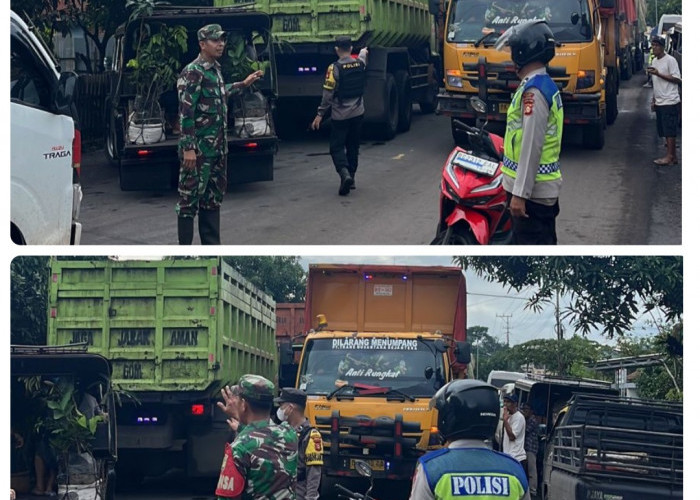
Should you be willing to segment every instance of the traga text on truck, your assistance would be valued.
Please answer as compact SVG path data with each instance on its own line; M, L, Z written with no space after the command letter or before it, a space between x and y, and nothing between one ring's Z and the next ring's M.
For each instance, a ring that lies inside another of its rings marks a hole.
M452 379L464 376L464 368L470 359L466 336L466 289L464 276L459 268L445 267L343 265L316 264L309 267L305 312L307 331L313 329L304 339L296 385L308 394L306 411L311 423L322 433L324 444L324 484L332 484L343 478L358 477L354 467L358 459L368 461L378 480L407 481L412 477L418 456L442 445L437 429L437 413L429 408L429 400L441 386Z
M120 477L137 481L145 475L157 476L174 467L183 470L187 477L216 478L220 470L223 447L230 433L224 414L216 406L222 386L235 383L243 373L256 373L274 381L278 370L274 331L275 317L274 301L219 258L168 259L150 261L124 260L52 260L49 294L48 342L53 345L86 342L89 352L100 354L112 362L112 382L134 398L123 398L117 414Z

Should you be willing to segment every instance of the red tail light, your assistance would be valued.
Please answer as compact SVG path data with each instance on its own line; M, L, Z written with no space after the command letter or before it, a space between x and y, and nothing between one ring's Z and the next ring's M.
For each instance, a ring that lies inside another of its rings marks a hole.
M258 147L258 143L254 142L248 142L250 143L245 143L244 146L246 148L253 149Z
M81 134L80 130L76 128L75 130L73 142L72 147L72 155L74 174L74 182L78 181L80 177L81 168L82 152L82 145Z
M199 416L204 415L204 405L202 404L193 404L191 407L191 414L194 416Z

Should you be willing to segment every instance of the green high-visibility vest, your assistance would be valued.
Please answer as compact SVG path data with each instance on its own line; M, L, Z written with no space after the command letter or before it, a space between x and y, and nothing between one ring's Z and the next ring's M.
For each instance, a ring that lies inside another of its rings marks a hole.
M534 87L541 91L550 107L550 111L538 171L535 177L536 183L560 180L561 176L559 161L564 117L563 106L558 88L554 82L548 75L540 74L534 76L520 86L514 95L507 113L507 128L504 140L504 156L502 170L504 175L515 178L517 173L518 164L522 148L522 94L528 89Z

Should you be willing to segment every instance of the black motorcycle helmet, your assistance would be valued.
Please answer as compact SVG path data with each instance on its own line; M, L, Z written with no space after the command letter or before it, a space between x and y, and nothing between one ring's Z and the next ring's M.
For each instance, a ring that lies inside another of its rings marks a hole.
M500 408L498 390L493 386L482 381L470 379L461 379L452 381L441 388L431 399L430 407L438 409L438 429L445 440L465 439L475 439L484 440L493 436L498 423Z
M536 20L517 25L511 27L502 34L496 42L495 46L498 50L502 50L506 45L510 47L512 60L519 69L534 61L539 61L546 65L555 56L555 38L545 20Z

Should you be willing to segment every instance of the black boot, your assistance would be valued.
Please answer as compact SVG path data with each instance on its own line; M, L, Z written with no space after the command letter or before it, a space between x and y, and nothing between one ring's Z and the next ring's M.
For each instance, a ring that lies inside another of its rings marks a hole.
M355 171L349 171L352 181L350 185L350 189L352 190L356 189L355 180Z
M219 209L211 210L204 210L200 209L199 214L199 225L198 225L201 243L203 245L220 245L220 213Z
M339 189L338 194L344 196L348 194L351 188L351 184L354 182L347 168L343 168L339 173L341 181Z
M194 217L178 217L178 245L192 245L194 226Z

